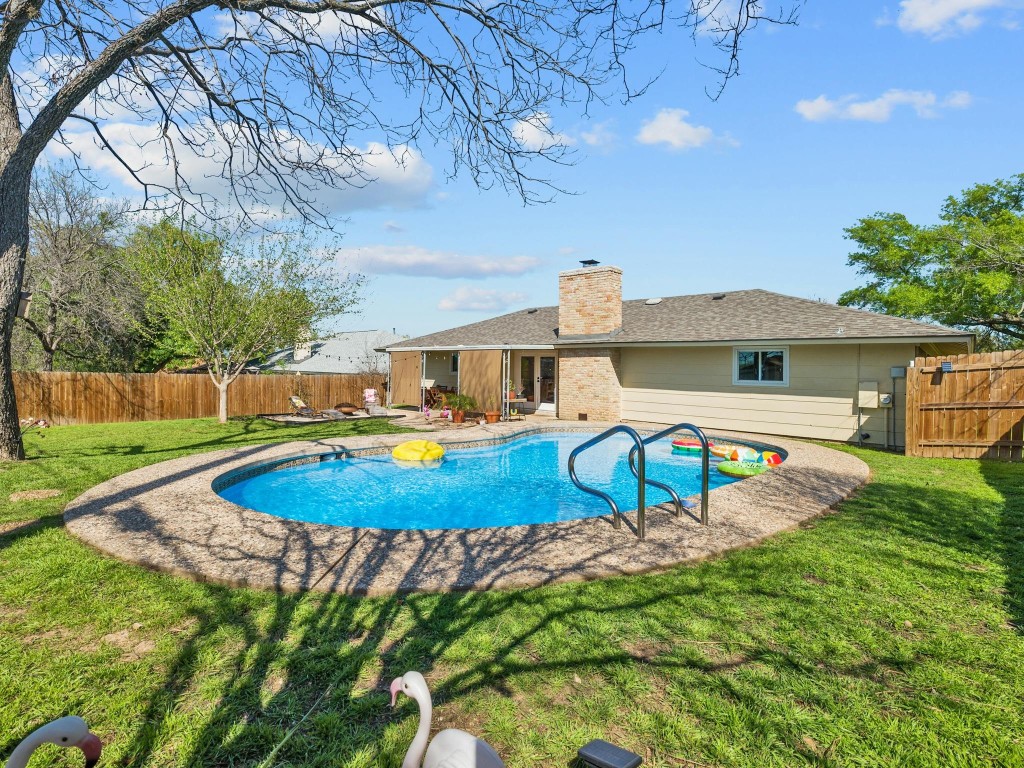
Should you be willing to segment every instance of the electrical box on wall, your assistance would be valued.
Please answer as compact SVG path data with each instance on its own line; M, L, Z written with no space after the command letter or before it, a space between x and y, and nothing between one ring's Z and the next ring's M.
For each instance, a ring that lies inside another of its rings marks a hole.
M884 408L888 408L893 406L893 395L890 393L881 393L879 396L879 405Z
M879 408L879 402L878 381L860 381L858 388L857 408Z

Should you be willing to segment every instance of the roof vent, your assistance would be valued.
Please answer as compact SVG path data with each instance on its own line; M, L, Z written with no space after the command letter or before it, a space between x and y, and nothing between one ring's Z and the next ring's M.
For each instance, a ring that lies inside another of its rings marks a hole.
M645 305L651 306L660 304L664 300L660 298L650 298L645 301Z
M597 265L601 262L591 259L586 259L584 260L580 260L580 264L584 267L592 267Z
M845 327L839 325L836 329L836 335L844 335L845 333Z
M718 294L713 294L711 298L711 299L715 301L722 300L726 297L724 293L720 293Z
M534 314L538 312L538 308L531 308L527 310L526 311L527 314Z

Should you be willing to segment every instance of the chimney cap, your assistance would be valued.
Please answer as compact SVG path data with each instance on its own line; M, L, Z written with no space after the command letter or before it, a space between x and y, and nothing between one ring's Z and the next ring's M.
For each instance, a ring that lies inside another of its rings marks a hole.
M581 261L579 263L585 267L590 267L598 265L600 262L596 260L592 259L579 260Z

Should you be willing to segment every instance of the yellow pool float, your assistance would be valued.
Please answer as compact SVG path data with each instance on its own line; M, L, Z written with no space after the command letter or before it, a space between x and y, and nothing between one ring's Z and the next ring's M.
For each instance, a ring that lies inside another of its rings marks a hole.
M431 462L438 461L443 458L445 451L439 444L421 439L408 441L396 446L392 452L392 457L399 461L424 462Z

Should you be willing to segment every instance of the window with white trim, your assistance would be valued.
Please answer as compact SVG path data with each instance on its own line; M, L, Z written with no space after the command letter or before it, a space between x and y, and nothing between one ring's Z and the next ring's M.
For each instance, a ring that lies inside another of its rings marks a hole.
M789 347L735 347L733 351L733 384L738 385L773 386L788 386L789 376Z

